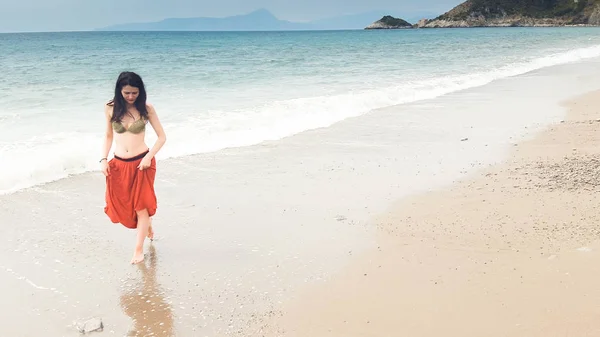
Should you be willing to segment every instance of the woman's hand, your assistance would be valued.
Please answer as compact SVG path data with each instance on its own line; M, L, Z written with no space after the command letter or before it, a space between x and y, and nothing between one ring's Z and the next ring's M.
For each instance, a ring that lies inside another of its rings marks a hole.
M139 170L143 170L150 167L151 166L152 156L149 154L147 154L141 161L139 165L138 166Z
M110 172L110 169L107 160L102 160L101 163L101 169L102 173L106 176L108 176Z

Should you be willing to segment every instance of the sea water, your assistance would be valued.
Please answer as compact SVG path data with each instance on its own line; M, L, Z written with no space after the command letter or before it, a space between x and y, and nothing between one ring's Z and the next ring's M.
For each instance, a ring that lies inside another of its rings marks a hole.
M157 155L157 160L256 144L268 140L276 140L311 129L327 127L348 118L365 114L375 109L432 98L542 68L600 56L600 28L495 28L491 29L425 29L385 31L236 32L89 32L0 34L0 193L8 193L99 168L105 124L103 106L114 94L114 85L119 72L127 70L138 72L145 80L149 103L154 104L168 136L168 143ZM155 136L149 131L148 142L151 146Z

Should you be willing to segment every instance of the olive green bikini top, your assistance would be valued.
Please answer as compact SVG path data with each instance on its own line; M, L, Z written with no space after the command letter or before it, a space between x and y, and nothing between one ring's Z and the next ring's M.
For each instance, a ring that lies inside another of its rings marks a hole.
M114 121L112 123L113 130L118 133L123 133L127 131L136 134L138 134L144 131L146 122L142 117L134 122L127 128L121 123Z

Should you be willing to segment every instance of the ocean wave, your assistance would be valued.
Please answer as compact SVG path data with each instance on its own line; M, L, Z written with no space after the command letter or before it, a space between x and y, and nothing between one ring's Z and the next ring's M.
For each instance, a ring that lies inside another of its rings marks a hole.
M175 136L170 136L171 145L162 154L164 158L181 156L220 150L225 148L247 146L270 140L278 140L301 132L330 126L345 119L359 116L376 109L434 98L458 91L485 85L499 79L525 74L531 71L600 56L600 45L569 51L506 65L487 71L441 77L403 83L394 86L350 92L336 95L302 98L270 102L264 105L231 111L212 111L210 115L219 116L208 121L194 116L183 123L170 126L171 133Z
M231 111L210 111L210 118L191 117L186 121L173 124L164 123L169 136L168 145L157 155L157 160L219 150L232 147L250 146L268 140L276 140L309 130L328 127L345 119L362 115L376 109L433 98L454 92L484 85L498 79L524 74L531 71L562 64L579 61L600 56L600 45L572 50L510 64L484 71L406 82L391 86L350 91L337 95L310 97L268 102L264 104ZM10 193L26 188L56 180L75 174L98 170L98 150L102 143L101 134L89 134L78 132L69 132L44 136L0 145L0 194ZM155 140L151 131L147 139L150 143Z

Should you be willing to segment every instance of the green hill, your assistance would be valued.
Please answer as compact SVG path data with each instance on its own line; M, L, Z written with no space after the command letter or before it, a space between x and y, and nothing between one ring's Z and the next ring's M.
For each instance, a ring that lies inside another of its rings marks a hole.
M379 20L366 27L365 29L393 29L410 28L414 27L410 23L402 19L393 17L388 15L386 15Z
M424 27L458 27L481 26L554 26L577 25L600 25L600 0L468 0L442 15L426 23Z

